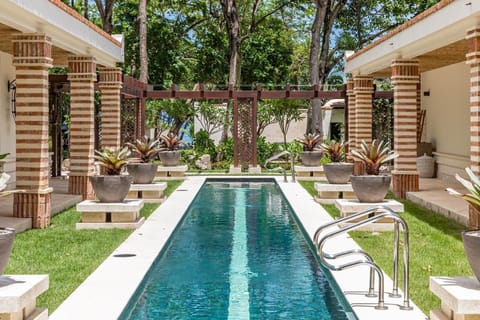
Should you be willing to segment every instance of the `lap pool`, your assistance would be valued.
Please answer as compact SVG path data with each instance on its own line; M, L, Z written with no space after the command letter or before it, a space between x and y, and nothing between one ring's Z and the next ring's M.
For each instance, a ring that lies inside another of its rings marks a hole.
M202 187L166 246L162 251L122 314L121 319L328 319L340 320L356 318L327 271L320 267L310 242L306 239L281 191L273 180L249 180L251 182L209 179Z

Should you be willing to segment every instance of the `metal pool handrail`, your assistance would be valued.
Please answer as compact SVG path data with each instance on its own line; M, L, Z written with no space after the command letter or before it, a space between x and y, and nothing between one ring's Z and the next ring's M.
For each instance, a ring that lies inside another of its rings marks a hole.
M338 271L360 265L369 265L371 269L370 272L370 287L367 296L373 296L374 272L377 272L379 279L379 297L376 309L387 309L384 303L384 278L383 273L380 268L367 253L362 250L358 249L349 250L335 254L327 254L323 251L323 247L328 240L339 235L384 218L392 218L394 221L394 244L393 265L394 273L392 297L401 297L398 293L398 261L399 239L399 225L402 226L404 237L404 244L403 249L404 257L403 261L404 277L404 298L403 305L399 309L406 310L412 310L409 304L409 236L408 227L404 219L387 207L383 206L377 206L334 221L320 226L315 233L314 238L314 243L322 263L331 270ZM334 259L343 256L351 255L358 254L363 255L363 258L339 265L330 264L326 259ZM338 225L343 222L347 222L356 218L360 218L368 215L368 218L355 222L347 226L341 227ZM321 231L331 227L337 227L338 229L329 233L320 238ZM376 211L381 213L375 215Z
M295 176L294 161L294 157L289 151L285 150L268 158L265 162L264 167L266 168L267 164L285 155L289 155L290 159L292 182L295 182ZM288 182L287 181L286 171L285 168L279 166L275 168L271 169L267 169L269 171L282 171L284 176L284 182Z

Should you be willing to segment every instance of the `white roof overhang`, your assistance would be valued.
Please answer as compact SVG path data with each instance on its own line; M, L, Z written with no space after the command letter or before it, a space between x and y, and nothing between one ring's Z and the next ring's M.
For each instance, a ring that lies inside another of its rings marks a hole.
M465 36L467 30L475 26L480 26L480 1L471 1L455 0L446 6L411 25L406 27L400 26L403 30L397 32L393 31L393 36L387 35L379 40L370 47L346 60L345 67L345 72L354 75L390 75L389 70L393 59L418 59L425 62L422 71L465 60L466 46Z
M69 54L74 55L86 55L95 57L99 65L111 67L115 66L117 62L123 62L123 40L121 36L117 36L115 41L108 36L100 33L96 30L51 2L47 0L2 0L0 8L0 24L8 27L22 33L44 33L52 38L52 45L61 51L65 51L65 55ZM54 59L59 61L54 61L54 65L64 64L67 59Z

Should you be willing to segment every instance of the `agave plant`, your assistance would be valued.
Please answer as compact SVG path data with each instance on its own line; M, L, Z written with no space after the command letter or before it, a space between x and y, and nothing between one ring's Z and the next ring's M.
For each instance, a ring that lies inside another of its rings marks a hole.
M399 156L398 154L391 150L389 146L385 141L381 140L380 141L374 140L370 143L366 143L366 142L362 140L360 150L352 150L352 156L365 164L366 172L369 175L379 175L381 165Z
M345 148L348 143L349 142L342 141L338 142L334 140L329 141L331 142L325 142L321 144L321 148L328 156L332 163L333 162L340 162L344 160L345 152Z
M305 134L303 139L295 139L295 140L303 145L304 151L314 151L317 147L317 145L321 142L322 138L322 136L314 134L308 133L309 134Z
M100 151L95 150L95 155L94 157L97 161L100 166L104 168L106 175L120 175L122 171L128 162L128 157L130 153L129 149L126 146L122 148L106 148Z
M450 188L447 188L447 191L451 194L462 197L465 200L476 209L480 211L480 179L475 175L471 169L467 167L465 170L471 181L465 179L456 174L456 178L471 194L462 194Z
M5 154L0 154L0 160L2 160L6 158L10 153L3 153Z
M154 140L149 138L145 136L141 139L137 139L134 143L128 143L124 144L135 154L136 158L129 159L135 161L142 163L149 163L156 157L160 150L159 147L159 140Z
M163 149L168 151L172 151L176 150L179 146L183 145L184 143L175 133L171 132L167 133L169 134L163 134L159 136L159 140L161 140L161 145Z
M5 190L7 186L7 182L9 181L10 177L11 176L6 173L1 173L0 176L0 197L3 197L13 193L22 192L24 192L24 190L14 190L2 191Z

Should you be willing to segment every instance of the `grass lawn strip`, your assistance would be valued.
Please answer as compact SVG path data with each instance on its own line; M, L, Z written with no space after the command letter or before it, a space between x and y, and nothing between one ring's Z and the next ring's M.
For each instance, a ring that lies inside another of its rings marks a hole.
M440 308L440 301L429 289L429 276L469 276L473 275L465 255L460 232L466 227L434 212L417 205L407 200L395 199L404 205L405 212L401 214L409 227L410 243L410 297L425 314L429 314L430 310ZM371 254L376 263L392 278L393 242L393 232L376 233L355 231L350 233L351 237L367 252ZM314 197L317 193L314 187L314 181L301 181L301 185ZM332 217L339 217L340 213L334 205L322 205ZM403 277L401 269L399 276L401 282ZM400 283L400 288L404 286Z
M16 235L12 252L5 274L49 274L49 289L38 298L37 305L48 308L50 315L134 230L109 229L95 230L75 230L75 224L81 220L81 214L73 207L52 218L51 226L45 229L34 229ZM139 214L147 219L160 204L146 203ZM170 180L164 193L168 197L184 180Z

